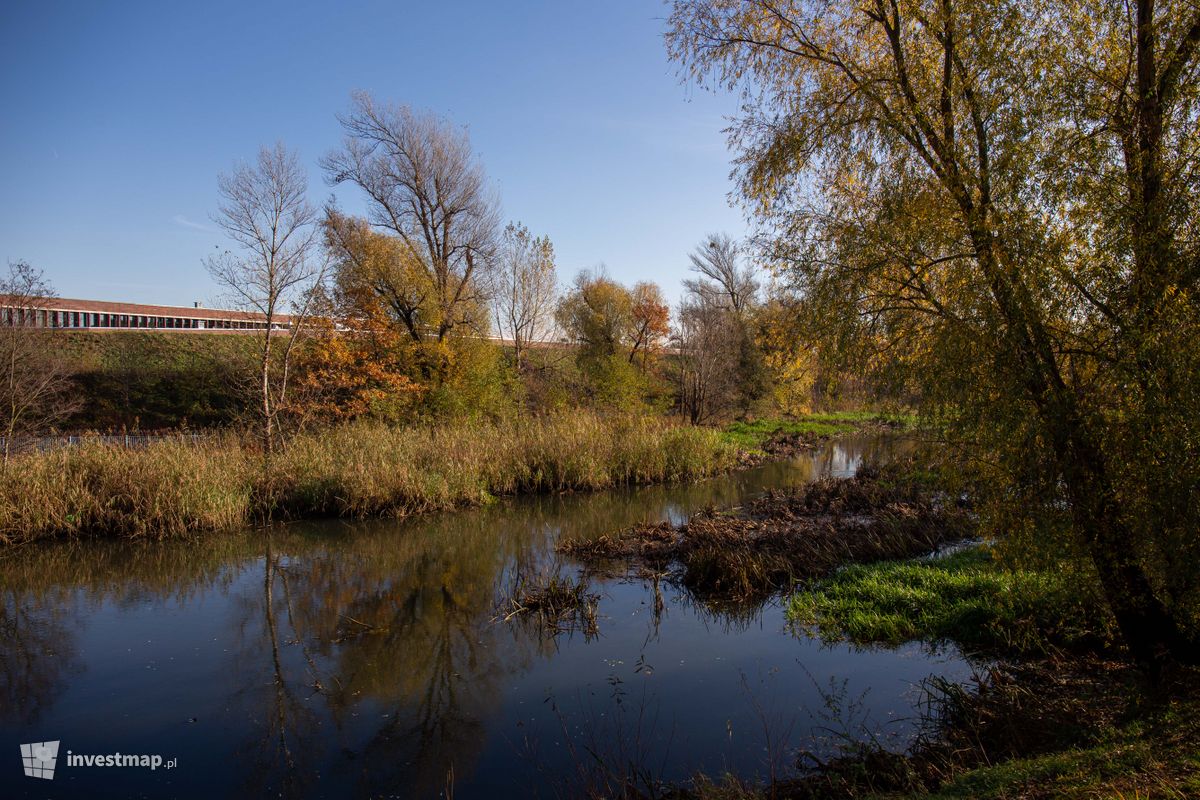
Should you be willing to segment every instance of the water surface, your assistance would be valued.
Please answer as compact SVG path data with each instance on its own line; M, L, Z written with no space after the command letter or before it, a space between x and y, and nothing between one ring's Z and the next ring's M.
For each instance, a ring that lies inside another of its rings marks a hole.
M0 555L0 797L397 797L522 798L565 794L599 759L619 769L632 762L659 777L679 780L699 770L763 776L787 767L798 747L817 746L829 731L865 725L904 738L919 698L915 685L931 673L961 680L970 668L957 654L915 646L864 651L820 644L789 633L780 604L717 611L660 580L612 579L593 583L599 599L598 636L576 631L553 636L522 620L497 620L497 601L516 573L579 569L552 552L558 537L595 537L639 522L682 519L705 506L735 506L765 491L827 474L850 475L863 458L884 458L897 446L887 437L859 436L830 444L810 457L760 467L696 484L505 500L490 507L405 521L309 522L210 538L201 544L77 543L18 549ZM76 754L156 754L178 762L174 770L67 766L66 751ZM24 777L18 744L61 741L54 780Z

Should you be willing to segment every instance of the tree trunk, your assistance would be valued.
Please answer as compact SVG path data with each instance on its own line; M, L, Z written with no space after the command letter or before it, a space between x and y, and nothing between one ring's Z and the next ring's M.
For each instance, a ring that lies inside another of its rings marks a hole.
M1055 447L1058 451L1072 509L1073 524L1086 547L1099 577L1103 591L1125 643L1134 659L1156 671L1167 661L1191 664L1200 663L1200 648L1185 636L1172 613L1158 597L1148 576L1140 564L1133 534L1123 519L1122 510L1114 494L1103 455L1082 429L1082 424L1069 415L1061 423L1062 436L1056 437Z
M261 381L263 424L262 433L265 454L269 456L273 453L273 414L271 401L270 382L271 334L270 328L271 319L269 315L268 317L261 368Z
M1051 444L1070 502L1073 528L1089 554L1107 602L1133 658L1156 673L1165 662L1200 663L1197 645L1184 635L1172 613L1158 597L1149 578L1139 562L1136 544L1112 485L1105 456L1088 430L1077 401L1063 380L1045 330L1019 279L1007 271L995 241L980 218L971 231L979 263L991 284L992 296L1007 325L1006 337L1017 368L1023 373L1021 380L1037 412L1040 425Z

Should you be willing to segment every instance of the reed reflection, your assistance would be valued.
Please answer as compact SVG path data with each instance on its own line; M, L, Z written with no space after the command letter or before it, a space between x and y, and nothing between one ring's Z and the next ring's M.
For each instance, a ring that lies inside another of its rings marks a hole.
M237 732L233 738L213 734L214 757L235 770L241 793L292 796L311 794L317 784L351 787L355 796L390 793L430 795L470 776L494 731L487 723L497 715L504 689L534 665L556 656L557 641L534 626L495 622L498 600L515 575L578 568L554 555L554 544L563 536L594 538L643 522L683 519L702 508L738 505L761 490L853 469L859 458L883 455L888 443L866 437L853 445L831 445L811 459L765 466L696 484L500 501L492 507L407 521L316 522L253 530L186 543L70 543L23 549L0 558L0 634L0 720L24 730L58 701L73 675L85 674L90 661L79 653L78 639L99 613L123 619L172 605L207 621L215 614L233 638L227 647L196 649L215 692L224 691L220 725ZM647 575L651 601L646 637L656 639L673 614L697 613L721 628L744 628L755 619L759 609L721 609L668 594L665 575ZM192 645L193 631L184 622L168 634L180 648Z

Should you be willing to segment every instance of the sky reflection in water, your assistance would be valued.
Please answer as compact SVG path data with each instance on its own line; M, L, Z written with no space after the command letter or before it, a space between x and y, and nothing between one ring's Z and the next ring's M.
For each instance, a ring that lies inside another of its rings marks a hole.
M914 684L932 673L965 679L970 668L954 651L935 654L919 646L861 652L791 636L778 602L730 614L714 612L676 588L660 584L661 613L650 580L599 582L599 636L588 641L579 633L549 637L527 623L495 621L497 594L516 570L575 569L552 554L558 536L595 537L640 522L684 518L697 509L738 504L765 490L827 474L850 474L861 458L883 457L892 446L885 437L861 436L830 445L810 458L770 465L698 484L505 501L492 507L398 523L326 521L218 537L201 544L140 545L105 542L26 548L0 556L0 754L0 795L22 797L200 797L281 795L287 797L421 797L442 794L450 778L457 798L554 796L574 779L589 748L614 761L636 760L666 778L683 778L697 770L762 775L787 764L823 725L822 702L832 691L885 732L904 737L918 697ZM149 753L179 760L175 771L70 767L61 760L53 782L23 777L17 744L58 739L63 753Z

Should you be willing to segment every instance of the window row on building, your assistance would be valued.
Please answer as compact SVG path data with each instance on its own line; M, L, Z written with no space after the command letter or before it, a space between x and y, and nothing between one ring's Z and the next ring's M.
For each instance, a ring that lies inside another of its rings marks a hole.
M214 330L261 330L267 327L264 321L237 319L206 319L184 316L169 316L41 309L26 309L22 315L11 307L2 310L5 322L9 325L21 324L44 328L82 329L177 329ZM286 329L288 324L274 324L272 329ZM27 317L23 322L18 323L17 316Z

